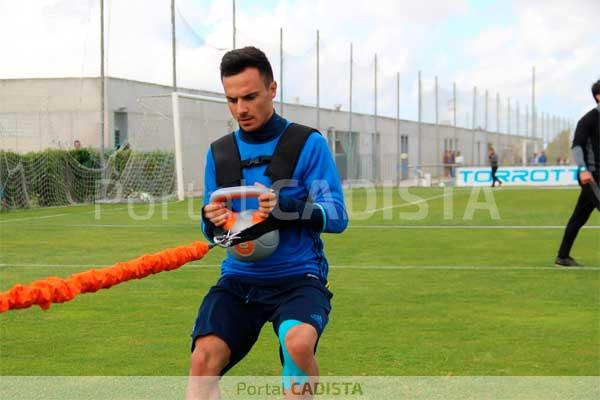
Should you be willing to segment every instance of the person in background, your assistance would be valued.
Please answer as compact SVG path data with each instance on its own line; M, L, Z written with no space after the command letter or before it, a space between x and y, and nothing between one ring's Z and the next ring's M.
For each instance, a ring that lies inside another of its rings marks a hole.
M446 150L443 155L444 172L444 176L448 178L451 174L451 167L449 166L450 162L450 152L447 150Z
M456 154L454 163L455 163L457 167L461 167L464 163L464 158L459 150L458 152L457 150Z
M498 157L493 148L490 148L488 157L491 169L492 184L491 187L495 187L495 183L498 182L501 187L502 183L496 176L496 175L498 168Z
M530 160L529 164L532 165L536 165L538 161L538 157L537 153L533 153L532 158Z
M581 191L574 210L566 226L563 238L554 265L561 267L578 267L583 266L570 256L572 247L580 229L587 221L595 208L600 209L600 200L594 192L594 186L600 191L598 184L600 180L600 79L592 85L592 93L597 106L588 112L579 120L575 132L572 147L572 156L578 168L578 181L581 187Z
M81 142L79 140L75 140L73 144L75 150L80 150L81 148Z

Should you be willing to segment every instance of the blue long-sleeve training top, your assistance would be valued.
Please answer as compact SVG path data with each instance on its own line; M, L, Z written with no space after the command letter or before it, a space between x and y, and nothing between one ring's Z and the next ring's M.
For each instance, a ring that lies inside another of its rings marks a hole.
M347 227L348 219L338 172L325 138L315 131L308 138L299 156L292 178L297 184L283 187L278 192L280 210L286 212L293 212L304 218L287 224L279 230L280 242L275 252L268 258L255 262L246 262L238 260L227 255L221 266L221 275L238 275L262 278L276 278L308 274L314 274L326 280L328 272L328 265L320 236L321 232L340 233ZM288 121L275 113L261 130L249 133L239 129L234 133L242 160L263 156L272 156L276 146L283 133L291 125ZM204 196L204 206L208 203L211 194L217 189L214 159L210 148L206 157ZM253 185L257 182L269 187L274 183L264 175L267 164L243 169L243 185ZM207 238L212 241L212 228L209 221L202 220L202 231ZM257 199L245 199L243 205L247 209L258 209ZM241 211L242 204L241 200L234 200L232 205L233 211Z

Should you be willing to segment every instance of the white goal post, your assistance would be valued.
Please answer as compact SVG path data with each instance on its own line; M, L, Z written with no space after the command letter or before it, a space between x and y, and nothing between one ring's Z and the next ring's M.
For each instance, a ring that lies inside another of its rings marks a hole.
M226 104L226 99L222 98L188 94L180 92L172 92L173 122L174 141L175 149L176 172L177 186L177 197L179 201L184 200L185 196L184 180L183 175L183 163L182 140L180 121L179 102L179 98L187 98L187 99Z
M186 180L184 172L184 153L186 149L184 144L185 140L183 132L181 106L181 100L184 99L192 100L199 103L210 103L227 104L226 98L221 97L201 95L197 95L183 92L172 92L163 94L143 96L144 99L155 98L166 98L171 97L172 120L173 128L173 139L175 164L176 184L176 195L178 200L184 200L186 196L186 190L185 186ZM216 134L221 135L226 131L215 131ZM204 154L195 155L201 158ZM206 118L213 116L204 116ZM216 121L220 120L217 117Z

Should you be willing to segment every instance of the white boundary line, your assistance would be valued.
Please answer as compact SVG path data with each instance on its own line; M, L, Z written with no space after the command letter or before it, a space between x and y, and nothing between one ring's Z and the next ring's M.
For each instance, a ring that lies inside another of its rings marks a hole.
M65 216L68 215L74 215L70 213L63 213L61 214L54 214L50 215L33 217L23 218L13 218L2 220L0 220L0 224L9 222L18 221L35 220L46 219Z
M530 226L524 225L356 225L348 227L352 229L429 229L448 229L481 230L541 230L546 229L550 230L557 229L565 230L565 225L540 225L538 226L534 225ZM600 229L600 226L595 225L589 226L584 225L582 229Z
M455 191L465 191L476 188L489 188L495 192L508 191L521 191L536 190L540 191L549 190L580 190L580 187L576 185L566 186L530 186L512 185L508 186L504 185L500 187L492 188L488 185L476 186L455 186L449 185L444 187L452 188ZM418 186L406 186L384 185L377 186L367 185L366 186L344 187L344 192L361 191L370 190L397 189L424 190L437 190L442 191L443 187L433 185L428 187Z
M550 267L546 266L425 266L405 266L383 265L336 265L334 266L330 266L331 269L347 269L370 270L454 270L461 271L468 270L475 271L479 270L484 271L514 271L537 270L550 270L567 269L554 266ZM590 266L589 267L573 268L567 268L570 270L574 269L581 270L596 270L600 271L600 267Z
M466 188L455 188L452 192L429 197L408 203L405 203L378 208L361 211L353 212L351 214L359 215L379 212L384 210L407 207L423 203L428 201L455 195L455 191L462 191L466 192L476 188ZM33 217L0 219L0 224L10 224L11 222L15 222L31 220L38 220L66 216L94 213L98 211L94 210L72 213L65 213ZM103 213L126 210L129 206L125 207L112 208L99 211ZM509 188L504 188L504 190L528 190L535 189L540 190L540 188L514 187ZM545 187L542 189L568 189L565 187ZM107 225L104 227L113 227L118 225ZM75 206L85 206L83 205L72 205Z
M394 205L373 209L362 211L356 212L352 212L352 214L359 214L357 215L364 214L373 213L389 209L399 208L411 206L423 203L428 201L453 195L453 192L449 193L433 196L408 203L405 203Z
M119 224L64 224L42 225L37 225L31 224L26 226L32 227L47 228L56 228L58 227L65 228L128 228L184 228L199 229L200 225L199 220L198 222L187 224Z
M110 264L96 264L98 265L90 264L45 264L29 263L17 264L5 263L0 265L0 269L3 268L19 267L20 268L77 268L96 269L100 269L110 267ZM192 266L199 267L199 266L211 268L220 267L220 264L207 264L193 263L189 263L185 266Z
M563 230L566 225L388 225L381 224L377 225L350 225L347 229L378 229L383 230L388 229L411 230L429 229L438 230L450 229L469 230L554 230L558 229ZM160 228L175 228L198 229L198 222L187 224L88 224L63 224L43 225L25 224L20 226L38 227L41 228L110 228L137 229ZM594 230L600 230L600 225L584 225L581 229Z
M585 270L600 271L600 267L592 266L588 266L580 268L565 268L542 266L446 266L440 265L436 266L428 265L410 265L406 266L394 265L330 265L329 268L336 270L348 270L352 269L361 270L436 270L479 271L522 271L531 270L535 271L540 270L559 270L563 269L572 270ZM84 268L95 269L107 267L109 265L73 264L0 264L0 268L11 268L15 267L24 268ZM183 267L218 268L221 264L188 263Z
M376 213L374 212L382 211L387 209L400 208L415 205L432 200L443 197L447 197L453 195L453 193L448 193L446 194L438 195L408 203L404 203L380 208L356 212L355 214ZM10 223L14 221L39 220L65 216L78 215L84 214L95 213L97 210L91 210L87 211L72 213L65 213L23 218L14 218L0 219L0 224ZM100 213L104 213L108 212L119 211L128 209L129 205L128 207L111 208L107 210L100 210Z
M86 211L69 213L54 214L34 217L22 218L14 218L0 219L0 224L10 223L11 222L16 221L35 220L52 218L66 216L80 215L85 214L96 213L96 210L90 210ZM107 210L100 210L100 213L106 213L116 211L121 211L126 209L129 207L120 207L116 208L111 208Z

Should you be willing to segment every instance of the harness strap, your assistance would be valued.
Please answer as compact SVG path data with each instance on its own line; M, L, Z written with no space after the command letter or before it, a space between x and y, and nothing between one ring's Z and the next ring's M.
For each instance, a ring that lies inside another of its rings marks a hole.
M217 187L223 188L228 187L240 186L243 177L242 172L242 164L238 146L235 137L235 133L233 132L220 138L211 144L211 150L215 164L216 176L216 181Z
M296 166L301 152L308 138L314 129L303 125L292 123L284 133L281 138L276 147L270 164L265 172L265 176L269 177L273 183L284 179L288 180L292 178Z
M225 135L211 144L211 150L215 164L216 176L216 183L219 188L238 186L242 185L243 175L243 169L268 164L265 174L273 182L291 179L301 152L308 138L315 129L299 124L291 123L282 135L272 155L264 155L249 159L241 160L239 149L235 136L235 132Z

